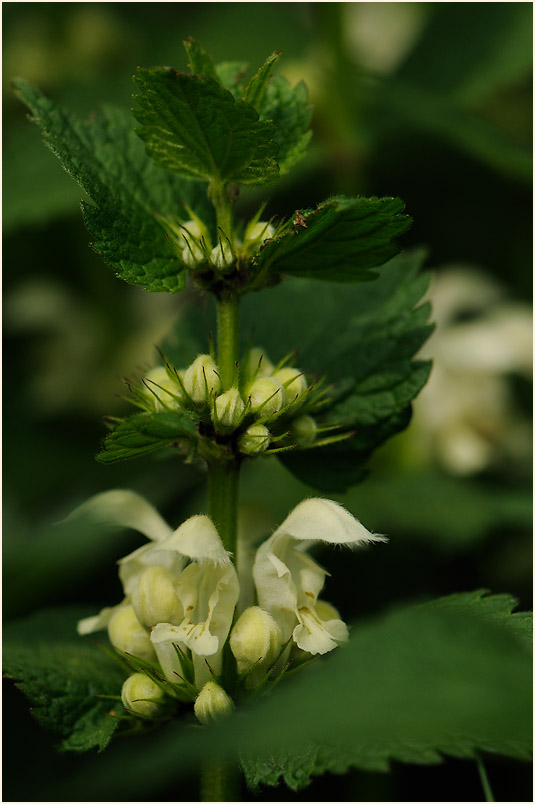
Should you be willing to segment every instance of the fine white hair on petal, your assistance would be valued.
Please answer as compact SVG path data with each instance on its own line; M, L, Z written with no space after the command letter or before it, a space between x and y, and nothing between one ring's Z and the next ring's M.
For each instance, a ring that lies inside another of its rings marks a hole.
M72 512L63 522L68 523L79 518L86 517L96 523L104 525L112 525L136 530L144 535L149 539L155 541L163 540L172 533L172 529L163 519L153 506L142 496L130 490L116 489L98 494L90 498Z
M225 550L217 530L209 517L205 515L194 515L187 520L164 541L159 546L162 550L177 551L183 555L200 562L207 560L220 565L226 565L230 563L230 554Z
M321 541L336 544L356 545L372 542L383 542L388 541L386 537L374 534L369 531L339 503L331 500L319 498L309 498L298 504L274 533L274 536L286 534L297 540Z

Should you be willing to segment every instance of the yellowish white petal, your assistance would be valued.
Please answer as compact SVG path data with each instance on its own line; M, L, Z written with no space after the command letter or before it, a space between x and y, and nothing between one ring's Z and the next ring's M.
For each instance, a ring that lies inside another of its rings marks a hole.
M69 522L86 516L97 524L117 526L136 530L151 540L156 541L162 540L172 533L171 529L152 505L140 495L130 490L117 489L104 492L90 498L72 512L64 521Z

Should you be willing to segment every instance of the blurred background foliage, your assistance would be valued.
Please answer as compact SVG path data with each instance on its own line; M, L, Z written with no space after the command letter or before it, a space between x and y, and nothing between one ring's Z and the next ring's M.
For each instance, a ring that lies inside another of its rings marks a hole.
M126 411L120 379L156 362L155 345L163 341L177 316L188 316L189 297L147 293L118 281L90 249L78 207L82 192L61 169L10 90L10 80L19 75L84 117L104 101L129 106L135 66L185 65L180 41L192 35L217 60L246 61L254 69L275 49L283 51L279 70L292 81L306 80L314 107L313 136L308 158L269 191L269 214L285 215L337 193L401 196L415 221L402 245L427 247L435 278L431 292L438 327L424 354L436 360L430 383L417 402L411 427L376 453L367 481L339 498L368 527L391 536L388 549L364 551L350 561L340 552L324 556L333 577L325 595L352 621L398 602L482 587L518 595L523 608L531 608L531 313L531 131L532 23L530 3L386 3L9 3L3 5L4 217L4 604L6 618L18 617L50 604L85 603L95 607L115 601L119 590L114 561L140 543L132 533L75 531L69 541L52 526L88 496L112 487L129 487L145 494L173 524L203 509L202 473L165 460L144 460L104 467L93 460L104 432L102 417ZM4 797L11 800L81 800L77 779L96 774L87 799L107 800L96 757L56 757L52 739L33 725L21 696L10 688L6 701L10 739ZM390 776L355 771L342 778L324 777L300 794L272 790L254 800L331 800L334 781L338 800L429 800L481 800L481 790L473 764L449 759L443 767L396 766ZM242 524L262 537L309 491L273 458L251 464L243 475ZM489 769L497 800L528 800L529 771L517 762L494 760ZM140 800L177 800L176 787L139 791ZM237 201L242 215L253 214L261 194L250 189ZM16 771L30 751L34 773L21 777ZM197 797L194 779L182 782L183 800ZM133 761L144 756L142 742L131 746ZM119 751L113 773L126 773ZM54 785L58 775L67 774L60 792ZM280 328L291 310L280 309Z

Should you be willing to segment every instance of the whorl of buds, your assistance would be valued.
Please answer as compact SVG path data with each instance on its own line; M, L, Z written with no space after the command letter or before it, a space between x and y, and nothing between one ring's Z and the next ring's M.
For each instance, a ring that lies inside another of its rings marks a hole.
M204 726L228 716L232 711L234 707L233 701L228 695L223 688L213 681L208 681L202 688L194 703L194 711L197 718Z
M158 717L165 713L168 708L168 704L165 696L162 690L153 680L143 673L135 673L127 678L123 684L121 694L121 698L124 706L130 711L144 718L149 718L153 719Z
M193 401L200 404L206 401L211 394L216 394L220 391L221 384L217 365L210 355L206 354L200 354L184 373L184 388Z
M270 441L270 432L263 424L251 424L238 439L238 444L240 451L246 454L260 454L268 448Z
M129 605L117 609L111 618L108 627L108 634L110 642L116 649L142 659L152 661L156 658L155 652L151 642L149 633L141 624L137 618L133 607Z
M152 628L159 623L170 623L178 626L183 620L183 609L175 589L174 579L171 573L162 566L155 565L149 567L142 573L132 596L132 604L137 617L141 624L148 628Z

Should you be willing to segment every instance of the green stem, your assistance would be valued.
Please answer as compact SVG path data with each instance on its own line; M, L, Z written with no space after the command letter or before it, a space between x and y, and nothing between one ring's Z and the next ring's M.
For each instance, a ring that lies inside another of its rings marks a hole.
M214 178L209 185L209 196L216 210L216 220L217 226L221 231L221 236L226 237L232 242L232 202L229 196L226 185Z
M217 528L226 549L236 555L238 494L239 486L239 464L236 460L214 459L209 462L208 471L208 512ZM238 297L226 297L217 301L217 362L223 391L230 389L233 384L239 346L239 304Z
M495 801L485 767L483 762L479 756L477 756L476 761L478 769L481 782L485 796L485 800L488 802L493 802Z
M239 788L239 774L236 767L231 763L215 759L205 764L202 770L201 781L201 801L221 802L222 801L240 801Z
M219 299L217 305L217 361L223 391L227 391L233 384L235 369L239 354L239 302L236 296Z
M239 486L239 467L236 463L229 461L211 461L208 467L208 513L217 529L226 550L236 554L238 494Z

